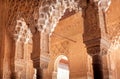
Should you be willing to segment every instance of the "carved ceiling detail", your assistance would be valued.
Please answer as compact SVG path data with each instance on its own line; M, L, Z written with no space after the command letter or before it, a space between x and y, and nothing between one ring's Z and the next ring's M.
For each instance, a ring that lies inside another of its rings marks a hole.
M51 33L51 32L55 30L54 29L56 25L64 14L67 9L69 9L69 11L75 10L76 11L82 10L80 8L81 6L86 6L86 1L82 0L30 0L32 1L26 0L9 0L8 3L8 21L7 25L9 28L10 32L13 32L15 28L17 17L18 19L18 15L19 17L23 17L26 23L30 28L32 33L36 32L35 31L35 27L37 27L39 31L46 31L46 30ZM111 0L101 0L99 1L103 3L103 6L107 6L108 8L108 4L109 6Z
M37 23L37 21L36 21L38 18L37 14L39 13L39 6L41 2L42 1L36 0L30 0L32 1L26 0L16 0L12 1L14 0L9 0L8 3L8 24L7 22L8 30L13 33L10 34L13 34L14 32L15 27L17 23L16 22L19 18L20 17L24 18L25 21L27 25L31 28L34 26L35 27ZM30 30L33 30L32 32L34 32L34 29L34 28Z
M57 24L61 18L64 14L66 10L69 10L71 12L73 10L77 11L77 12L81 10L81 6L86 6L86 2L82 0L81 1L79 0L43 0L45 1L41 0L30 0L32 1L26 0L8 0L8 24L7 22L8 30L12 33L10 34L14 34L14 32L18 32L16 33L15 34L15 40L17 36L18 41L19 40L24 40L24 42L26 42L31 38L31 34L28 28L30 28L31 32L34 33L35 33L36 29L38 29L40 31L47 31L48 33L52 33L54 30ZM22 26L20 30L19 27L20 29L20 25L18 28L18 22L20 17L24 18L24 22L26 22L26 24L25 28L21 33L21 31L23 27ZM102 6L107 6L103 8L107 8L110 4L111 0L100 0L99 3L101 3ZM25 30L26 28L27 30ZM24 34L23 32L24 31ZM26 31L26 34L25 32Z

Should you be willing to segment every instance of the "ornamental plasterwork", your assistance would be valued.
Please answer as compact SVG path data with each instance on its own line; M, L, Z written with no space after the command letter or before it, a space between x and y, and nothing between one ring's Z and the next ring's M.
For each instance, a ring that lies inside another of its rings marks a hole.
M32 36L32 34L26 23L23 18L19 18L21 19L17 20L17 26L16 24L15 31L14 38L16 41L20 41L26 43L31 42Z
M69 53L69 42L68 41L64 41L58 44L56 44L50 47L53 47L49 50L51 50L50 55L52 56L56 56L60 54L63 54L67 56Z
M55 0L57 1L49 2L51 1L46 1L45 5L43 1L43 7L42 5L39 9L39 13L38 26L38 30L41 31L42 30L43 31L47 30L48 34L49 33L53 32L56 25L64 14L67 9L69 9L69 11L76 10L74 11L79 11L80 9L78 5L79 5L79 0Z
M31 26L35 26L35 21L37 18L36 19L36 14L40 12L38 11L37 11L41 2L42 1L34 0L29 0L31 1L27 0L8 0L7 4L8 6L8 19L7 23L8 29L11 33L12 31L12 35L13 34L16 24L16 20L18 20L18 16L23 17L27 25L31 27Z
M118 49L119 47L120 49L120 21L116 21L116 22L110 25L109 26L108 33L110 37L111 43L109 50L111 52Z
M38 25L38 29L39 31L43 30L41 31L46 31L46 29L48 33L52 33L54 30L56 26L56 25L64 14L67 9L71 12L73 10L75 10L77 12L81 10L80 6L81 7L82 6L83 8L83 4L86 5L85 2L86 1L72 0L61 0L51 1L47 0L49 1L43 1L45 2L41 3L41 7L39 9L39 14ZM101 7L105 10L103 11L107 11L108 7L109 8L111 1L112 0L101 0L97 1L99 0L94 0L94 2L98 2L98 5L101 4Z
M8 3L8 17L9 15L8 22L8 26L12 26L12 27L10 27L13 31L13 29L11 28L15 26L16 24L17 17L18 15L24 18L26 23L28 24L26 25L34 26L38 27L38 30L41 31L41 30L43 31L47 30L49 33L53 32L56 25L64 14L67 9L69 9L69 11L76 10L74 11L79 11L81 10L80 6L85 5L86 5L86 2L82 0L81 1L79 0L43 0L45 1L41 0L33 0L29 1L19 0L12 1L14 0L9 0ZM100 0L99 3L102 3L103 6L107 6L107 8L109 4L110 6L110 1L112 0ZM94 0L96 1L98 0Z
M73 0L33 0L29 1L25 0L9 0L7 1L8 7L8 21L7 26L8 26L10 31L13 31L16 24L17 16L23 17L25 21L28 24L26 25L35 26L33 27L37 26L37 22L39 26L40 27L38 27L41 32L42 28L45 28L47 24L48 27L49 24L49 22L51 27L54 26L63 15L66 9L69 8L70 10L74 9L78 9L77 8L78 5L76 5L80 2ZM46 28L48 30L51 28L48 28L50 27ZM39 12L39 16L38 15ZM39 21L38 19L39 18Z
M46 31L46 29L48 33L52 33L53 32L56 25L64 14L67 9L70 11L74 10L76 11L80 11L80 9L81 11L80 4L79 0L57 0L53 1L49 0L41 1L37 1L31 0L33 1L26 1L22 0L20 1L16 0L14 1L10 0L8 1L9 3L8 16L9 16L8 20L8 24L10 28L14 27L16 25L17 28L19 26L17 25L16 24L16 19L18 23L18 21L17 18L18 20L17 16L23 17L26 23L26 25L36 27L38 27L38 30L41 31ZM22 33L21 35L19 35L18 38L18 40L21 40L21 36L22 34L22 36L23 36L22 41L28 42L30 35L29 36L27 32L27 37L25 34L25 36L23 34L25 33L19 32ZM104 0L106 1L100 0L102 3L106 3L106 5L110 4L110 0ZM39 14L39 15L36 14L40 13ZM26 38L26 39L23 38L25 37ZM29 31L27 30L28 33ZM16 35L18 35L17 33ZM13 29L12 30L13 32Z
M18 59L24 59L24 43L20 42L17 42L16 45L16 52L15 50L16 54L15 58Z
M120 49L120 29L119 31L111 40L111 44L109 50L111 52L118 49L119 47Z

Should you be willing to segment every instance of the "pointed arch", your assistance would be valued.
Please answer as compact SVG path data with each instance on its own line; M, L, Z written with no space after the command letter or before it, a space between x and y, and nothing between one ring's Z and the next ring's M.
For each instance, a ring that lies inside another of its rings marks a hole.
M76 12L81 11L81 9L82 7L87 5L86 1L80 0L63 0L47 1L48 0L42 2L40 7L39 9L39 13L38 26L38 30L41 31L47 31L48 33L52 33L54 30L57 24L61 18L64 14L67 9L70 11L75 10ZM111 3L111 0L100 0L99 2L98 0L98 5L101 4L105 12L106 11L107 11Z
M42 30L43 31L47 31L48 33L52 33L53 32L56 25L64 14L67 9L70 11L75 10L75 11L79 11L80 9L79 4L79 0L56 0L56 1L49 3L51 2L46 2L46 4L45 4L39 8L39 13L38 26L38 30L41 31Z

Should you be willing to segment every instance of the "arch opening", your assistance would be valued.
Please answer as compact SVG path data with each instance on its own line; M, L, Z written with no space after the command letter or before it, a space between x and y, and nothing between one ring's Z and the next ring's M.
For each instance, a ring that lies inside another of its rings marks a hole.
M60 57L59 55L55 61L54 65L53 78L51 79L69 79L69 67L68 58L66 56L62 55L60 55Z

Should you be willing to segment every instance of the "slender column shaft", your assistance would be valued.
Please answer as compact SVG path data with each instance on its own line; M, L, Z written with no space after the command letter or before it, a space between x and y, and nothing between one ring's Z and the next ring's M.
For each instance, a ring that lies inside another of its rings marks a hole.
M102 60L102 56L96 55L92 57L93 64L92 62L93 67L94 79L103 79L103 69Z
M41 69L37 69L37 73L36 76L37 74L37 79L43 79L43 70Z

